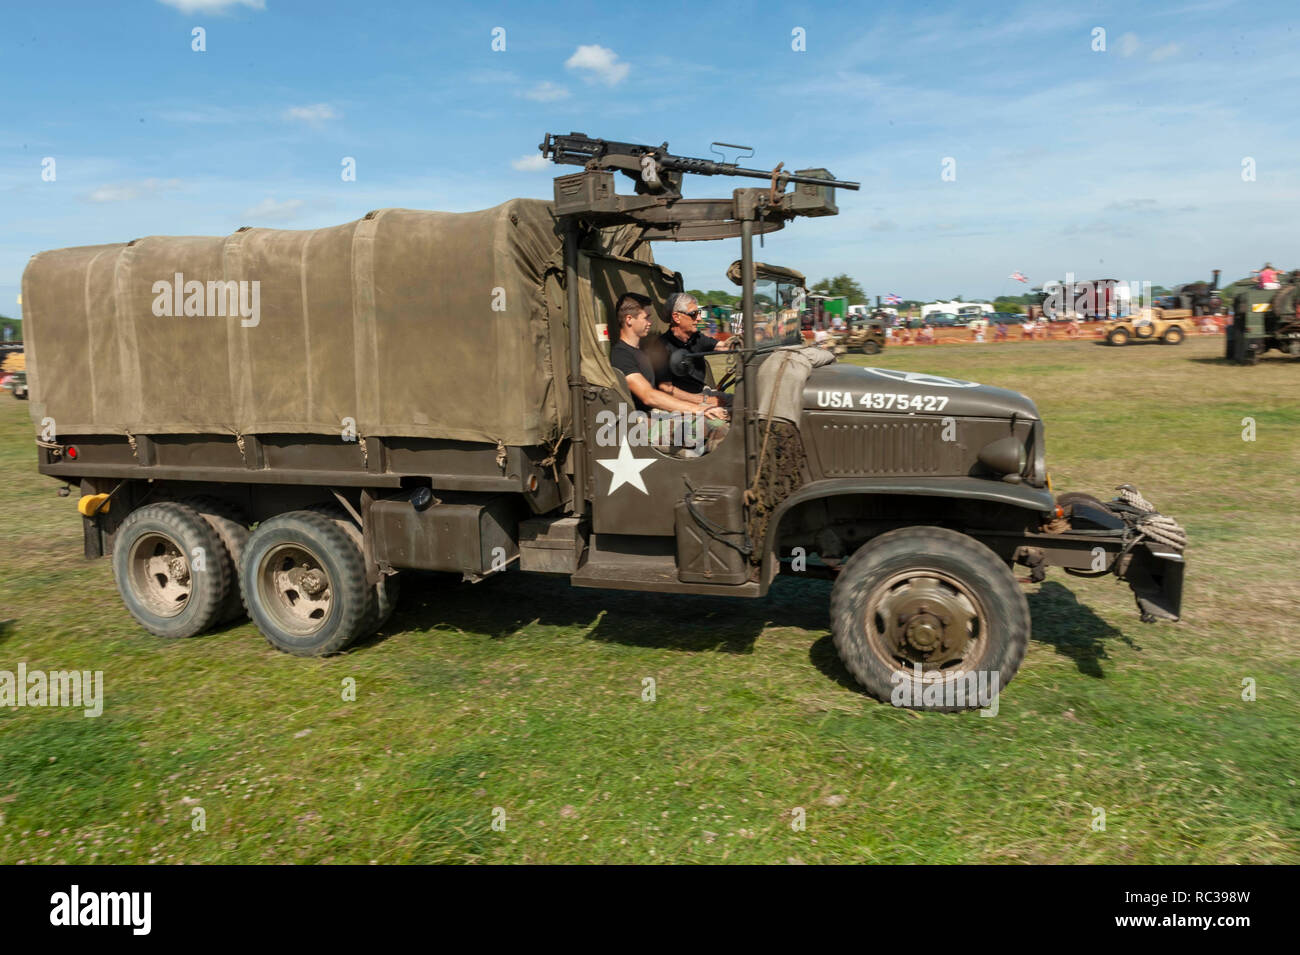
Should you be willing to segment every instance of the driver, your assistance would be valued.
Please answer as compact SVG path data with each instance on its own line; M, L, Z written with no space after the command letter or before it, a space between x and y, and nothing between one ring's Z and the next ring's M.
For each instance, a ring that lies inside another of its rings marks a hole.
M722 343L700 331L697 326L701 310L696 299L685 291L670 294L665 304L665 312L668 328L658 336L651 349L656 368L657 387L668 395L688 401L698 402L706 407L714 407L724 402L719 395L705 395L706 368L703 360L686 362L686 374L674 374L670 360L674 352L681 351L694 355L730 350L736 341L734 337Z

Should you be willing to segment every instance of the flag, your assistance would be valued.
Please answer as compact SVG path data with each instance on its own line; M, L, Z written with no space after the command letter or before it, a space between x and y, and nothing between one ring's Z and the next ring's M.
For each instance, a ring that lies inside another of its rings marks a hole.
M1015 271L1008 277L1011 279L1028 284L1028 278L1019 271Z
M894 305L900 304L902 300L898 295L891 293L885 297L885 301L887 304Z

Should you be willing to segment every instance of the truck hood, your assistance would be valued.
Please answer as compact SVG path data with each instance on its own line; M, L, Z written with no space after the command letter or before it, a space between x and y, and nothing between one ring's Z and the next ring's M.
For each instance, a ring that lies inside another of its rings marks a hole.
M813 370L803 390L803 410L808 411L838 410L873 413L1004 418L1039 419L1034 401L1014 391L932 374L835 363Z

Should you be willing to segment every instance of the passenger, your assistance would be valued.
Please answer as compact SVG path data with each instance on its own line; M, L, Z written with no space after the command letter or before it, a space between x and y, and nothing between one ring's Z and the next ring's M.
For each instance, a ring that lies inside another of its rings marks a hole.
M725 435L727 426L725 409L707 404L701 395L673 395L656 388L656 373L650 357L640 346L650 331L652 323L649 298L635 293L623 293L616 304L616 321L619 334L610 351L610 364L623 374L638 411L650 415L650 439L657 446L667 446L674 443L668 427L673 422L657 412L673 412L691 417L686 419L688 433L683 432L681 444L711 450ZM701 426L705 429L702 436L698 430Z
M1271 263L1266 263L1262 270L1258 270L1258 284L1261 289L1271 290L1275 290L1280 288L1277 271L1273 269Z

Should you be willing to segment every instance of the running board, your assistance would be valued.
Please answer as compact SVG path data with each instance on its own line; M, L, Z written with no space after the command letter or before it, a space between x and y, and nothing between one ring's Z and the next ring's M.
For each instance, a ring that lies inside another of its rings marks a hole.
M751 580L738 584L699 582L684 582L680 579L674 538L601 534L593 534L582 565L569 579L574 586L648 592L759 597L765 592L758 582L758 568L751 568Z

